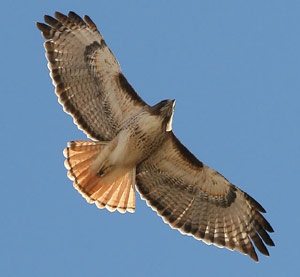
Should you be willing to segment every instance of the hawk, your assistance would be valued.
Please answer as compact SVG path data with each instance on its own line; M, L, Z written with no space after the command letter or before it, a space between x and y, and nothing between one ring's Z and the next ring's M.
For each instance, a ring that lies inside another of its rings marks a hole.
M95 203L98 208L106 208L110 211L135 212L135 187L139 192L142 198L146 200L148 205L160 215L167 224L185 234L190 235L206 243L239 251L250 256L254 261L259 261L254 246L264 255L269 255L266 245L275 246L268 233L274 231L262 214L266 212L259 203L216 171L199 161L178 139L172 131L172 122L176 100L164 100L153 106L148 105L138 95L122 73L118 62L92 20L86 15L83 19L72 11L67 16L55 11L55 18L47 15L44 16L45 23L36 23L46 41L44 43L48 65L58 99L65 112L70 114L79 128L92 140L70 142L64 151L66 168L74 186L89 203Z

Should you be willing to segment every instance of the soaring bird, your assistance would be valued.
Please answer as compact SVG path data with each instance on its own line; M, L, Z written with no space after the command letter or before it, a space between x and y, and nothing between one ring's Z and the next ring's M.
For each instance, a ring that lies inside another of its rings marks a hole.
M250 256L254 261L259 261L254 246L264 255L270 255L265 245L275 246L268 233L274 231L262 214L266 212L259 203L216 171L201 162L177 139L172 130L172 123L175 105L175 100L164 100L153 106L146 104L128 82L122 73L118 62L92 20L86 15L83 19L72 11L67 16L55 11L55 18L47 15L44 16L45 23L36 23L45 40L44 44L48 65L58 99L65 112L70 114L77 125L91 140L70 142L64 151L66 168L74 186L89 203L95 203L98 208L106 208L110 211L118 211L122 213L135 211L135 187L150 207L154 210L173 228L179 229L181 233L190 235L207 243L239 251Z

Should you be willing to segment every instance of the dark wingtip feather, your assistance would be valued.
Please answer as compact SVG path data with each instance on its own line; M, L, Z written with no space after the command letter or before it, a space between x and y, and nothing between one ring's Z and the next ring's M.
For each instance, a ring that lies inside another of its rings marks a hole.
M275 244L271 238L270 237L270 241L268 241L267 245L271 246L275 246Z
M70 17L77 18L81 18L78 14L73 11L69 11L68 16Z
M263 226L265 229L267 231L271 233L275 232L274 231L274 230L270 224L266 219L264 219Z
M249 253L247 254L251 257L250 258L256 262L260 261L259 260L257 255L255 251Z
M271 233L275 232L274 231L274 230L270 224L271 223L267 222L267 227L269 228L266 228L267 231Z
M36 25L38 29L42 32L42 36L46 39L50 39L52 36L51 32L52 28L49 26L43 23L37 22L36 21Z
M77 14L75 12L71 11L68 13L68 16L73 22L81 24L86 25L85 21Z
M69 18L65 15L59 12L55 11L54 15L56 19L60 21L61 22L66 22L68 19Z
M45 24L40 22L36 22L36 25L38 29L42 32L45 32L43 31L48 30L52 28L50 27L49 26Z
M93 31L97 30L97 26L96 25L88 15L86 15L85 14L84 19L88 25L89 25L90 29L95 30Z
M50 25L50 26L55 27L57 28L61 26L61 23L56 19L51 16L47 15L45 15L44 18L45 22Z
M262 228L257 228L257 231L260 236L267 245L271 246L275 246L274 242L273 241L267 232Z
M252 236L251 234L251 238L258 250L263 254L267 256L269 256L269 254L268 250L259 236L255 233Z

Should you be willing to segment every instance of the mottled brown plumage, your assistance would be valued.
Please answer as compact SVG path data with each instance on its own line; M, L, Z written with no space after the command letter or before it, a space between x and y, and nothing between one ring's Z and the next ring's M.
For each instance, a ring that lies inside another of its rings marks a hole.
M152 107L146 104L135 91L125 78L116 59L108 47L93 21L87 15L83 19L73 12L66 15L56 12L55 18L48 16L44 17L46 23L36 23L46 41L44 45L51 77L55 86L55 91L65 111L71 115L78 127L95 141L71 141L63 152L66 158L65 165L76 189L83 195L89 203L94 203L100 208L106 208L111 211L134 212L135 206L135 186L146 201L170 226L207 243L248 254L253 260L259 261L253 245L264 255L270 255L265 245L275 246L268 233L274 230L262 215L265 211L260 204L240 189L232 184L219 173L200 162L175 136L172 131L172 122L175 100L165 100Z

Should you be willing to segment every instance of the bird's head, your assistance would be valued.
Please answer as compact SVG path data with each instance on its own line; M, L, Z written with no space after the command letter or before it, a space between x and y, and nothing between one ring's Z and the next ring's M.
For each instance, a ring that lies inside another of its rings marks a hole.
M152 111L156 114L163 118L163 125L166 129L168 132L172 130L172 122L174 113L175 105L175 99L171 100L164 100L152 107Z

